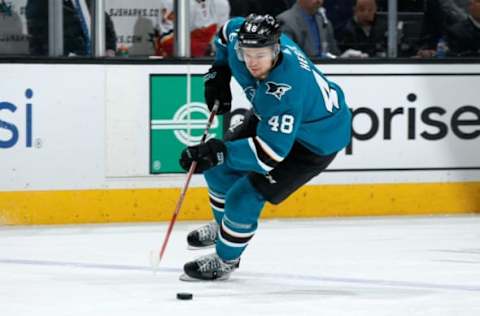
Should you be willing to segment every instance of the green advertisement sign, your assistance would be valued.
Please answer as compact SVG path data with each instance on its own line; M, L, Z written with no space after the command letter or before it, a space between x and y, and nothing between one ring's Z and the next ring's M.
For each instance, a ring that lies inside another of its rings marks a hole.
M203 75L191 75L189 84L187 74L150 75L150 173L155 174L184 172L179 165L178 161L181 151L187 146L198 144L201 138L209 116L209 111L205 103L204 98ZM223 138L223 118L216 116L209 132L209 137ZM187 95L190 89L190 101Z

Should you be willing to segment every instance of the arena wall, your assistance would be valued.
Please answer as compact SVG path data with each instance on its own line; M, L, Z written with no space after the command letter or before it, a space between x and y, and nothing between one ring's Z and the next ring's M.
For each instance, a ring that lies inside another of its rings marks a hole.
M201 104L201 76L209 65L169 64L17 64L1 63L0 68L0 201L0 224L46 224L163 221L170 219L185 176L174 163L185 142L193 142L206 118L205 111L182 112L175 110L197 108ZM290 217L443 214L480 212L480 64L329 64L320 66L325 73L344 88L348 102L354 114L353 137L350 146L340 153L329 169L280 205L267 205L263 218ZM197 220L211 218L204 180L195 174L180 215L182 220ZM248 104L239 86L233 81L234 109L239 115ZM220 137L221 129L213 132Z

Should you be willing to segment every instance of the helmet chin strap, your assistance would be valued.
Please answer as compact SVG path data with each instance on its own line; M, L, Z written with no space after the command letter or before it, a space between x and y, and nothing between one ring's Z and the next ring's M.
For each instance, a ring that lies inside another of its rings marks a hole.
M272 68L276 65L280 52L280 44L275 44L273 49L272 60Z
M277 42L277 44L274 44L273 50L273 54L272 56L274 60L277 58L280 52L280 46Z

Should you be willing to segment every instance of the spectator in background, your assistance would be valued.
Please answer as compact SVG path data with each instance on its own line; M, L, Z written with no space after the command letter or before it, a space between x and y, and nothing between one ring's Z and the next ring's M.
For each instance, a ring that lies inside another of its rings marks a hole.
M328 19L332 22L334 30L335 35L338 39L338 33L339 35L353 16L353 12L352 8L353 8L355 4L355 0L325 0L324 6Z
M402 0L397 2L397 8L399 12L423 12L425 4L424 5L424 0ZM378 11L388 11L388 0L378 0L377 4L378 8ZM455 0L446 0L449 1L457 1Z
M248 15L249 13L250 1L248 0L228 0L230 7L230 17L243 17Z
M457 57L470 56L480 57L480 0L471 0L468 9L468 18L457 23L447 29L447 42L449 49L448 55Z
M190 3L190 20L191 42L191 57L200 57L209 56L213 53L212 41L219 27L225 23L229 19L230 11L230 6L227 0L192 0ZM162 25L170 25L172 29L168 30L164 29L161 33L157 30L154 35L153 41L156 55L164 57L172 57L174 52L174 44L173 23L162 23ZM161 11L163 15L163 20L168 20L173 22L175 15L173 11L173 0L164 0Z
M90 11L93 9L91 0L81 0L77 1L69 0L63 0L63 10L64 56L81 55L92 55L91 45L90 16ZM30 54L37 56L44 56L48 55L48 37L49 33L48 28L48 0L28 0L26 6L26 12L27 26L29 37ZM116 48L116 35L113 23L109 15L105 12L106 34L106 56L115 56Z
M23 23L18 8L17 11L11 1L5 2L4 0L0 0L0 55L28 55L28 38L23 29Z
M274 16L276 16L281 13L292 7L296 0L229 0L230 5L231 9L230 17L242 16L246 16L252 13L264 15L267 14Z
M296 0L258 0L256 1L254 0L249 2L251 3L248 14L253 13L261 15L270 14L268 15L276 16L291 8L294 4Z
M426 0L424 18L422 29L422 33L419 45L419 49L417 53L417 57L424 58L428 58L435 57L436 53L436 49L438 42L446 37L446 31L449 26L458 23L467 19L468 13L467 15L468 0Z
M297 0L295 4L288 10L279 15L278 19L281 24L281 30L298 44L309 57L335 57L339 52L332 25L326 16L323 7L323 0Z
M386 35L387 30L386 25L381 25L376 18L377 9L376 0L357 0L353 9L353 16L348 22L343 30L337 37L339 46L342 52L347 52L350 48L360 52L358 53L351 52L347 57L385 57L386 53L387 40Z

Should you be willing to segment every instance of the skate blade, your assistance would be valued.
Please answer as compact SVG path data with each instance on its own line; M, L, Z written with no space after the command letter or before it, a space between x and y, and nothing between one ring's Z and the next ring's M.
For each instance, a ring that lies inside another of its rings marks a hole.
M203 282L206 280L196 279L198 278L193 278L184 273L185 274L180 275L179 279L180 281L189 282Z
M210 249L215 247L215 244L213 244L213 245L201 247L196 247L189 245L187 247L188 250L192 250L194 251L206 249Z
M212 280L208 280L193 278L184 273L185 274L180 275L179 279L180 281L189 282L212 282L221 281L225 281L229 279L229 275L226 275L220 278L219 278Z

